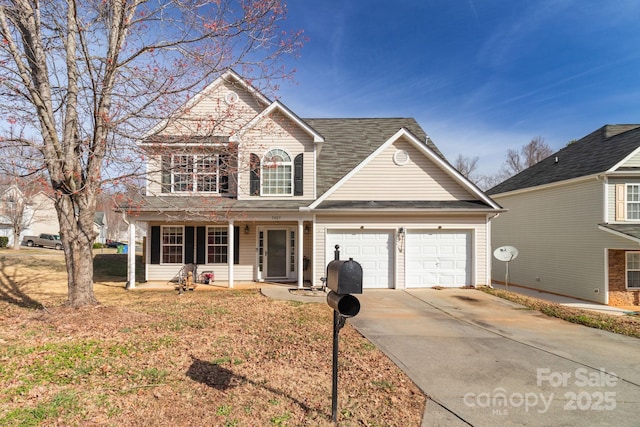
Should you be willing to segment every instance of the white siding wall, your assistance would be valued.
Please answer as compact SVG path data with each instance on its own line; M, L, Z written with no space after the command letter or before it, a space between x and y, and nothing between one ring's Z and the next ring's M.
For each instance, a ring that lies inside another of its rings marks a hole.
M470 230L472 237L471 263L472 269L472 277L475 285L487 285L490 279L487 270L487 252L486 215L448 215L432 216L408 215L404 217L398 217L398 215L360 216L356 218L334 215L320 215L316 216L315 276L314 284L320 284L320 278L324 276L326 267L330 260L326 259L326 235L328 229L347 229L356 230L362 227L366 230L396 230L400 227L411 230L437 230L439 226L443 230ZM398 250L396 241L394 250L395 256L395 288L400 289L405 288L404 276L405 253Z
M472 200L478 198L471 195L444 171L406 140L400 139L390 146L359 171L331 195L327 200ZM394 163L393 159L394 153L398 150L405 150L409 155L408 163L400 166Z
M639 248L628 241L598 229L598 224L603 222L603 181L594 180L586 181L508 196L493 196L495 201L508 210L492 221L492 249L505 245L515 246L519 251L519 257L510 263L509 282L514 284L598 302L605 303L606 286L605 269L605 248ZM494 280L505 281L505 263L492 258L492 276Z

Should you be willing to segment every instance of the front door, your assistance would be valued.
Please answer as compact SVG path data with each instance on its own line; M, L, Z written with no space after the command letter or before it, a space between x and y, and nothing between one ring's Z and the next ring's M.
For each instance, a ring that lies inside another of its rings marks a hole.
M287 278L287 230L267 230L267 278Z

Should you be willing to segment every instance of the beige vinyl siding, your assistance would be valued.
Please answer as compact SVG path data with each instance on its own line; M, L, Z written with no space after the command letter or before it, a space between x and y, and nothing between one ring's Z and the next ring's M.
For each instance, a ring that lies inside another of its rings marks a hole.
M161 155L149 155L147 161L147 171L146 175L147 185L147 195L160 195L162 191L162 187L161 182L162 178L161 167Z
M623 168L628 167L640 167L640 153L637 153L633 155L633 156L620 166L621 167Z
M239 171L239 177L240 185L238 199L256 198L249 195L250 185L250 176L249 157L252 152L261 158L270 150L278 148L286 151L291 158L292 164L297 155L303 153L303 196L264 196L272 200L281 199L302 199L313 200L315 181L314 143L311 136L303 130L296 124L281 114L276 112L270 117L266 118L253 129L243 136L241 152L242 164Z
M256 116L263 108L251 94L243 90L236 90L229 82L215 87L211 92L201 97L196 104L186 111L179 110L180 118L169 122L159 135L229 135L238 130ZM225 97L232 92L236 94L239 99L233 104L227 104Z
M432 200L472 200L477 198L468 192L447 173L405 139L399 139L373 159L329 196L328 200ZM409 155L409 161L403 165L398 165L394 162L393 157L397 150L405 150Z
M326 238L327 230L380 230L396 232L399 227L403 227L408 230L439 230L460 230L471 231L472 241L471 257L472 279L476 285L485 285L489 283L489 278L487 270L487 228L485 215L460 215L446 214L429 216L421 215L409 215L401 217L392 214L378 215L360 215L355 218L341 215L323 215L316 216L315 269L315 284L320 284L320 278L324 276L327 263L332 260L326 259ZM397 239L394 239L394 278L395 282L393 288L402 289L406 286L404 282L405 274L405 253L398 250Z
M605 302L605 248L638 248L632 242L597 229L603 218L603 184L601 180L585 181L507 196L494 195L492 199L508 210L492 221L492 249L506 245L515 246L519 251L519 257L510 263L508 282L528 287L603 303ZM505 281L505 263L492 258L492 276L494 280Z

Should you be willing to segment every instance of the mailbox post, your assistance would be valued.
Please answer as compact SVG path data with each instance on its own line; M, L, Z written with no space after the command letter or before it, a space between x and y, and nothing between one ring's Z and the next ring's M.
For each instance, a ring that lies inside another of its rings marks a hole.
M327 296L327 303L334 310L333 321L333 354L332 377L332 421L337 424L337 400L338 378L338 353L339 331L344 325L346 318L355 316L359 313L360 307L359 300L351 294L362 294L362 268L359 263L350 258L347 262L339 260L339 245L335 246L335 259L328 264L326 284L330 290Z

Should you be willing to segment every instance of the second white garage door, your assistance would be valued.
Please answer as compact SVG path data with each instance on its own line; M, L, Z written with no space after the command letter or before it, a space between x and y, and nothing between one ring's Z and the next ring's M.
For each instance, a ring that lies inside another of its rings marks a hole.
M459 287L471 285L471 233L467 231L423 231L406 231L406 288L441 286L446 287Z
M363 271L363 288L393 288L393 243L392 232L375 230L371 231L356 230L352 231L344 230L329 230L327 236L327 263L334 259L334 248L336 244L340 246L340 259L345 260L352 258L361 264Z

